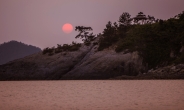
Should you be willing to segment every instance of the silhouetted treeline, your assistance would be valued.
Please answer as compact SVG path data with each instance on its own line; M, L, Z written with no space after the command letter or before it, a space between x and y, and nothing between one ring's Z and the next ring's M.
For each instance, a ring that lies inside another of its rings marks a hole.
M158 66L158 65L162 66L172 63L183 63L184 61L184 10L183 12L179 14L174 17L167 20L156 19L152 16L148 15L147 17L143 12L139 12L137 16L133 17L128 13L126 12L122 14L119 18L119 19L118 23L112 23L109 21L106 26L106 27L102 33L101 36L99 43L99 47L98 49L99 51L104 49L107 48L113 44L114 46L115 44L115 51L118 52L129 52L138 51L141 56L142 56L145 64L146 65L150 68L152 68Z
M62 52L66 51L64 52L69 51L77 51L81 46L81 44L80 43L72 42L72 44L62 44L64 45L57 44L57 45L56 49L55 47L50 48L48 47L44 49L43 48L42 54L49 54L47 55L51 56L58 53Z
M47 55L51 56L58 53L66 51L71 51L69 52L74 51L80 50L78 49L82 46L81 45L80 43L77 43L73 41L72 44L62 44L64 45L57 44L57 45L56 49L55 47L50 48L48 47L44 49L43 48L42 54L49 54ZM93 29L90 27L80 26L76 26L75 29L75 31L77 31L80 33L74 38L78 39L77 38L83 39L82 40L86 46L88 46L91 44L91 40L92 42L95 38L95 35L93 33L89 33L88 31L92 31ZM95 43L92 45L96 45Z
M143 62L149 69L158 66L162 66L174 63L183 63L184 61L184 10L183 12L179 14L174 17L167 20L157 19L154 16L146 15L142 12L139 12L135 17L131 17L130 13L125 12L119 17L118 22L111 23L113 22L109 21L106 25L106 27L103 31L103 32L98 35L100 37L98 42L94 42L96 43L93 45L98 45L98 51L101 51L110 47L110 46L114 46L115 51L118 53L118 52L122 52L126 53L129 52L138 51L140 56L142 56L144 62ZM81 38L84 43L84 44L88 45L95 39L95 35L92 34L94 33L88 33L93 29L90 27L80 26L76 26L75 30L79 32L79 34L74 38ZM75 45L75 44L70 45L66 44L62 46L58 46L55 50L55 48L48 48L44 49L43 54L48 53L50 54L48 55L53 55L54 53L58 53L62 51L75 51L79 49L80 45L79 44ZM63 49L66 48L68 49Z

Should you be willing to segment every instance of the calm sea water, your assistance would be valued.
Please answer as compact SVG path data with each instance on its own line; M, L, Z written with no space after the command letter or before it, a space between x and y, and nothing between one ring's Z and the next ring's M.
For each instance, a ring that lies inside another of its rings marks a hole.
M84 80L74 81L68 80L70 81L10 81L0 82L0 110L184 110L184 80L98 80Z

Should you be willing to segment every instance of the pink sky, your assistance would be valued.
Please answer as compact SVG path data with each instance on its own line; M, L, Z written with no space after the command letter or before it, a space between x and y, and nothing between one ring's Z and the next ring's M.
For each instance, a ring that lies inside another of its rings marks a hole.
M112 21L113 22L118 21L119 16L124 12L129 12L134 17L138 12L142 11L147 15L152 15L156 17L156 18L167 19L176 15L184 11L184 0L0 0L0 44L11 40L15 40L20 41L24 43L33 45L37 46L41 48L56 46L57 44L70 43L73 41L81 42L80 40L76 40L75 37L78 33L73 31L73 32L69 34L64 33L61 29L63 24L70 23L74 26L82 25L85 26L90 26L94 29L93 33L97 34L103 31L108 21Z

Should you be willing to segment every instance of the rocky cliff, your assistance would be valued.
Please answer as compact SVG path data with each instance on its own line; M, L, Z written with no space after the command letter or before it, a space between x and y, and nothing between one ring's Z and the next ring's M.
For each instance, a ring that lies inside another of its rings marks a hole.
M162 67L161 67L154 69L149 70L147 73L140 74L136 77L139 79L184 79L184 64L173 64L171 65L166 66Z
M166 66L153 69L150 70L144 73L139 74L136 76L131 76L123 75L112 78L109 79L136 79L134 80L141 79L184 79L184 64L174 64Z
M49 54L42 54L42 52L37 53L17 60L12 61L4 65L0 65L0 80L51 80L74 79L184 79L184 65L182 64L167 66L154 69L147 71L147 67L143 66L143 60L136 51L127 53L122 52L118 53L115 52L114 49L116 45L112 45L112 46L102 51L97 51L98 45L94 45L99 40L97 39L92 42L89 46L82 44L78 51L71 52L67 51L56 53L50 56Z
M0 80L41 80L45 79L50 80L55 79L53 80L66 79L106 79L118 76L124 75L135 76L145 71L147 69L143 66L142 62L142 58L140 58L137 52L130 53L126 53L126 55L124 52L118 53L115 52L113 46L109 48L102 51L97 51L97 49L98 45L94 45L94 42L99 39L94 40L89 46L87 46L83 44L82 45L78 51L68 52L67 51L55 54L51 56L47 55L48 54L43 55L41 52L39 53L34 54L21 59L15 60L4 65L0 65Z

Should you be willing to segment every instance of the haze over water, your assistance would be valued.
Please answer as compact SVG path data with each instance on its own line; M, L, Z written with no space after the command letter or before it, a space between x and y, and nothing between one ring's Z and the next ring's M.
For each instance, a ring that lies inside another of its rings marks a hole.
M182 80L102 80L96 81L89 80L91 81L85 80L75 81L69 80L71 81L5 81L0 82L0 110L61 110L180 110L184 109L184 85L183 87L184 81Z

